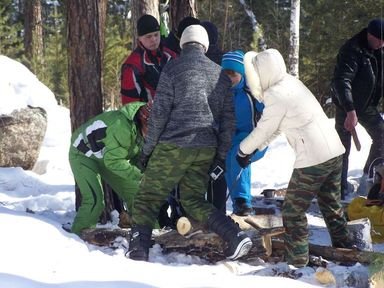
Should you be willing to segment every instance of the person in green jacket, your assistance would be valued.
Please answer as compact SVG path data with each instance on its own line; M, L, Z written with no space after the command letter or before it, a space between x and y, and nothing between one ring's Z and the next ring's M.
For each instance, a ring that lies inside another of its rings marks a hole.
M141 102L132 102L115 111L108 111L100 114L92 118L82 125L72 134L71 143L69 151L69 161L76 183L79 188L82 199L71 229L73 233L80 235L84 229L94 227L97 223L101 214L104 209L104 193L102 184L102 180L106 182L119 196L126 204L129 215L132 210L133 199L138 190L140 180L142 175L140 171L136 166L137 159L143 142L143 138L146 128L140 121L137 113L140 107L147 103Z

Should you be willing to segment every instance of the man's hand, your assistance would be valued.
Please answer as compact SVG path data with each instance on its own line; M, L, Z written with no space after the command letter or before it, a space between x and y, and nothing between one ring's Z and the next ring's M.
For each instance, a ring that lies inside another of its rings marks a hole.
M347 115L344 123L344 127L347 131L351 132L354 129L358 122L358 117L357 119L356 111L354 110L347 112Z
M237 155L236 154L236 159L240 167L244 169L245 168L251 163L251 158L253 154L244 154L239 148ZM257 151L256 149L255 153Z

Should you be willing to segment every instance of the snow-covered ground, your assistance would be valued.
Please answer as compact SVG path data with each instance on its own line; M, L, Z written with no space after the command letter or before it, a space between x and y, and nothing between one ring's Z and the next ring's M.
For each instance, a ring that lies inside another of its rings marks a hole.
M123 238L117 249L102 248L91 245L83 241L77 236L62 229L62 224L73 221L75 203L74 182L67 158L70 135L69 109L58 106L51 91L45 86L27 69L19 63L0 55L0 115L28 105L44 107L48 113L48 127L46 137L36 166L33 171L25 171L21 168L0 168L0 287L8 288L77 287L107 288L132 287L277 287L324 287L315 278L315 269L308 267L301 269L302 277L296 280L273 276L276 271L283 271L289 268L285 263L272 264L264 263L254 266L239 262L232 266L223 263L209 264L197 257L178 253L163 254L159 245L155 245L150 251L150 262L136 262L126 258L124 254L127 241ZM258 195L263 189L286 187L291 174L294 154L282 135L274 141L263 159L253 164L253 195ZM369 149L370 139L364 130L359 125L357 129L363 149L358 153L354 148L351 153L349 177L352 181L359 178ZM328 268L336 278L337 283L327 287L369 287L367 286L345 286L346 280L351 273L368 275L368 268L358 263L350 268L331 263ZM317 213L308 214L311 243L329 245L330 241L324 222ZM384 244L375 244L373 250L384 252ZM228 202L227 209L230 214L232 203ZM107 226L118 225L116 220Z

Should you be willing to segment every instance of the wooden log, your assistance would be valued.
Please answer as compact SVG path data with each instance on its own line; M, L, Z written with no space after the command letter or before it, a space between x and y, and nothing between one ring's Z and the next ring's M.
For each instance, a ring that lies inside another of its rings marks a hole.
M120 229L118 229L96 228L92 229L86 229L81 232L80 237L80 238L89 243L94 245L101 246L111 246L117 237L128 237L129 233L130 232L128 230Z
M339 248L335 248L331 246L326 246L309 243L309 251L310 255L319 256L329 261L347 263L354 263L358 262L364 264L369 264L375 259L384 257L384 253L375 252L369 251L362 251L351 249ZM284 251L284 242L279 239L272 239L272 243L273 251Z
M229 216L236 222L237 222L242 230L248 230L253 228L256 229L265 228L282 227L283 225L281 216L268 214L267 215L263 214L259 215L239 216L233 214Z

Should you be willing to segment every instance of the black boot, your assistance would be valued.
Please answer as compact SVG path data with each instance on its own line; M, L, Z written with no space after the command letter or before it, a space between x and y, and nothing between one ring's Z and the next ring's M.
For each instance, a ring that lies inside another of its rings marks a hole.
M234 214L238 215L239 216L248 216L252 214L253 210L253 208L249 206L244 198L235 198L234 201Z
M152 245L151 239L152 233L152 228L142 225L134 225L131 230L131 233L129 239L129 248L126 254L129 258L133 260L144 261L148 261L149 249Z
M229 217L228 217L223 213L219 211L215 211L209 216L208 221L208 226L211 230L217 234L227 243L227 247L224 252L227 259L234 260L239 258L247 254L252 247L252 243L251 239L247 236L245 232L240 229L237 223L236 223Z

